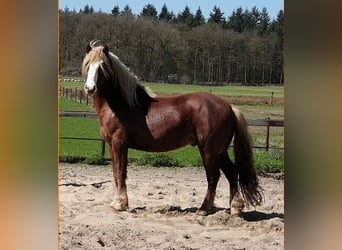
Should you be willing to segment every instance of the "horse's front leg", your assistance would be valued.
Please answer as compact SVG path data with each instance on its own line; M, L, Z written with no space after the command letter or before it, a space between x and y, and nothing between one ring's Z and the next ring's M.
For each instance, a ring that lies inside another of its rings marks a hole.
M111 205L114 209L120 211L124 211L128 209L128 200L126 184L127 170L127 160L128 148L118 141L114 141L116 142L112 142L111 150L111 154L113 170L114 180L115 182L114 199Z

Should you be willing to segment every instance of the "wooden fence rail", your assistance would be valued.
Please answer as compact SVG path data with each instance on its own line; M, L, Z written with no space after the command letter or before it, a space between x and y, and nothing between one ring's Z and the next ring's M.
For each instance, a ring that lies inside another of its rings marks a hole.
M277 149L282 150L285 148L281 147L272 147L269 145L270 135L270 127L284 127L284 121L282 120L272 120L268 118L264 119L247 119L247 122L248 126L266 127L266 145L264 146L259 146L253 145L253 148L266 149L267 151L270 149ZM97 113L93 112L83 111L66 111L60 110L59 112L59 116L62 117L71 117L96 118L98 117ZM75 140L96 140L101 141L101 156L104 157L105 151L105 142L103 139L99 138L91 138L71 137L59 137L60 139Z
M87 105L92 104L92 98L89 98L89 97L85 92L83 89L80 89L76 87L75 88L65 87L60 87L59 92L60 96L62 96L66 98L80 103L80 104L84 103Z

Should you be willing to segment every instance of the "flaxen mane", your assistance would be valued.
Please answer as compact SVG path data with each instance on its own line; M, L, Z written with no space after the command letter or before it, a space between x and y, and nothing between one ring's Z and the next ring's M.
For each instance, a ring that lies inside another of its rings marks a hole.
M135 75L120 61L118 57L111 52L104 53L104 46L94 46L98 41L91 41L89 45L91 49L84 58L82 66L82 72L85 78L88 71L90 63L95 62L103 62L100 64L100 68L108 79L111 79L116 86L118 86L124 99L130 108L137 108L145 106L150 104L154 100L152 94L149 94L149 90L145 90L145 88L139 84L139 81L136 75Z

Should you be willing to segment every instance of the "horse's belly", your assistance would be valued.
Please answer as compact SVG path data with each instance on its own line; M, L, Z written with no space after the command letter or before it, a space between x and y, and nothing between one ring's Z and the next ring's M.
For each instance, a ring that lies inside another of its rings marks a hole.
M176 149L190 144L195 145L196 143L196 138L193 126L190 118L190 114L180 110L184 106L176 105L171 106L167 105L160 108L151 108L147 116L144 124L140 124L140 126L136 126L135 135L132 139L134 147L141 150L159 152L168 151Z
M147 151L152 152L162 152L174 150L187 145L195 145L195 137L192 135L187 135L185 136L180 133L175 133L164 136L156 137L150 136L146 137L143 139L137 139L139 138L132 139L132 142L130 147L139 150Z

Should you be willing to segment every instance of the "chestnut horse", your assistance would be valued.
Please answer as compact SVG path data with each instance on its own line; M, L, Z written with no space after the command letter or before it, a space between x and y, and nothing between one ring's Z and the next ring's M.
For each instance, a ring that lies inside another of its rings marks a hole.
M85 88L86 93L93 96L94 104L100 120L100 128L103 139L109 144L110 148L115 183L114 200L111 205L115 210L122 211L128 209L128 201L126 185L127 167L127 156L129 148L153 152L161 152L173 150L190 144L198 147L204 164L208 186L206 195L198 213L204 215L215 211L214 202L215 193L221 170L229 181L230 187L230 205L239 188L246 203L255 206L261 203L262 197L256 172L253 163L251 142L244 117L238 110L222 99L209 93L194 93L168 97L152 97L144 87L140 85L136 76L112 53L108 51L108 46L95 46L96 42L92 41L87 45L82 67L83 74L86 79ZM227 152L228 147L234 136L234 147L235 165L230 159Z

